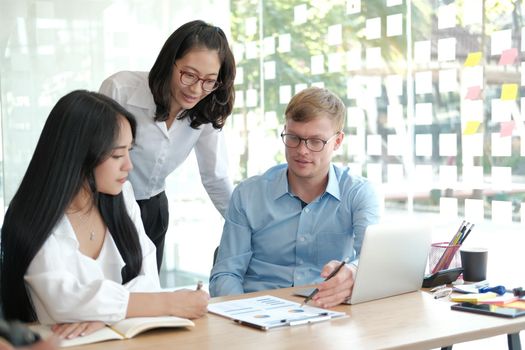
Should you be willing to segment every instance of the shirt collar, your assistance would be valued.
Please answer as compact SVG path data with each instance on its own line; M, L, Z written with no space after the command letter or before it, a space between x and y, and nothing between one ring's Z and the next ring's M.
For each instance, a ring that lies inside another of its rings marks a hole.
M156 106L154 101L152 93L145 94L142 92L146 91L150 91L149 87L144 80L142 89L136 89L131 96L127 103L136 107L147 110L149 115L155 116ZM186 109L181 109L176 116L177 119Z
M154 114L156 107L153 97L148 84L148 80L144 80L141 84L144 85L140 88L136 89L130 97L127 103L136 107L148 110ZM146 91L149 93L144 93Z
M276 176L275 183L273 187L272 194L272 199L277 199L286 194L294 195L290 191L287 177L287 173L288 167L286 166L281 169ZM325 192L331 195L336 199L340 201L340 190L337 176L336 176L333 164L330 164L328 176L328 183Z
M334 169L334 165L330 163L329 172L329 177L327 187L325 193L329 193L331 195L336 199L340 201L340 191L339 182L336 174Z
M284 165L276 175L276 178L274 186L272 188L272 198L276 200L277 199L286 194L289 193L288 186L287 173L288 167Z

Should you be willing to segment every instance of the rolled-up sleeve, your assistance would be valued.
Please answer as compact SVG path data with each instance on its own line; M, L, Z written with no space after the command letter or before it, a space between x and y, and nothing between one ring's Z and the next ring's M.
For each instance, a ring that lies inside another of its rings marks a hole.
M211 296L233 295L244 293L243 284L243 280L252 256L251 243L251 237L252 233L246 218L237 188L233 193L229 208L226 217L216 263L212 269L210 279L210 292Z

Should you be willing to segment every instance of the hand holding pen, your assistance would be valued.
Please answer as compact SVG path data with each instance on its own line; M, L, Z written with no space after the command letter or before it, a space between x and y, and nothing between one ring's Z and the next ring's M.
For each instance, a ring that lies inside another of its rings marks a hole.
M337 274L341 269L348 261L348 258L345 258L330 274L326 277L324 281L328 281L329 280ZM307 296L301 305L301 307L309 302L319 291L319 289L317 288L315 288L310 295Z
M201 290L203 286L203 282L199 280L197 283L196 289L197 291Z

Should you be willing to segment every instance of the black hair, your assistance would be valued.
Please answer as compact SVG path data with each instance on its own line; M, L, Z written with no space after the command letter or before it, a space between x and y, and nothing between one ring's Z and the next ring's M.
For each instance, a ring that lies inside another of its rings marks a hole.
M212 123L214 128L221 129L224 125L233 108L234 100L234 82L236 70L234 57L231 51L225 34L220 28L206 23L200 20L196 20L183 25L173 32L166 41L149 73L149 86L156 104L155 121L166 121L169 116L171 95L171 80L175 62L182 57L192 49L198 47L204 47L210 50L217 50L221 64L218 79L220 86L200 101L192 108L183 112L178 118L182 119L186 117L190 119L192 128L197 128L203 124Z
M126 210L123 194L110 195L97 192L93 169L110 156L120 132L120 126L123 118L129 122L134 140L136 129L135 118L115 101L101 94L82 90L76 90L62 97L52 109L46 121L35 150L24 177L7 210L1 232L0 288L4 315L7 319L18 319L27 322L37 320L24 280L24 276L30 263L46 241L74 198L87 184L93 196L93 205L97 206L106 225L125 263L122 273L123 284L137 276L142 266L142 253L137 230Z

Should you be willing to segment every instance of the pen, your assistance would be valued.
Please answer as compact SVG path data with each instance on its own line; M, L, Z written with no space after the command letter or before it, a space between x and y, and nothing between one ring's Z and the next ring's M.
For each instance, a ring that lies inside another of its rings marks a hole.
M348 262L348 258L345 258L326 278L324 281L327 281L336 275L344 265ZM309 302L319 291L319 289L317 288L315 288L310 295L308 295L300 306L301 307Z
M451 294L452 290L452 288L442 288L433 293L434 299L437 299L449 296Z
M202 281L198 281L197 284L196 290L198 291L202 289L203 285L203 282Z
M463 236L460 241L460 244L462 244L468 236L472 230L472 229L474 226L474 225L473 223Z

